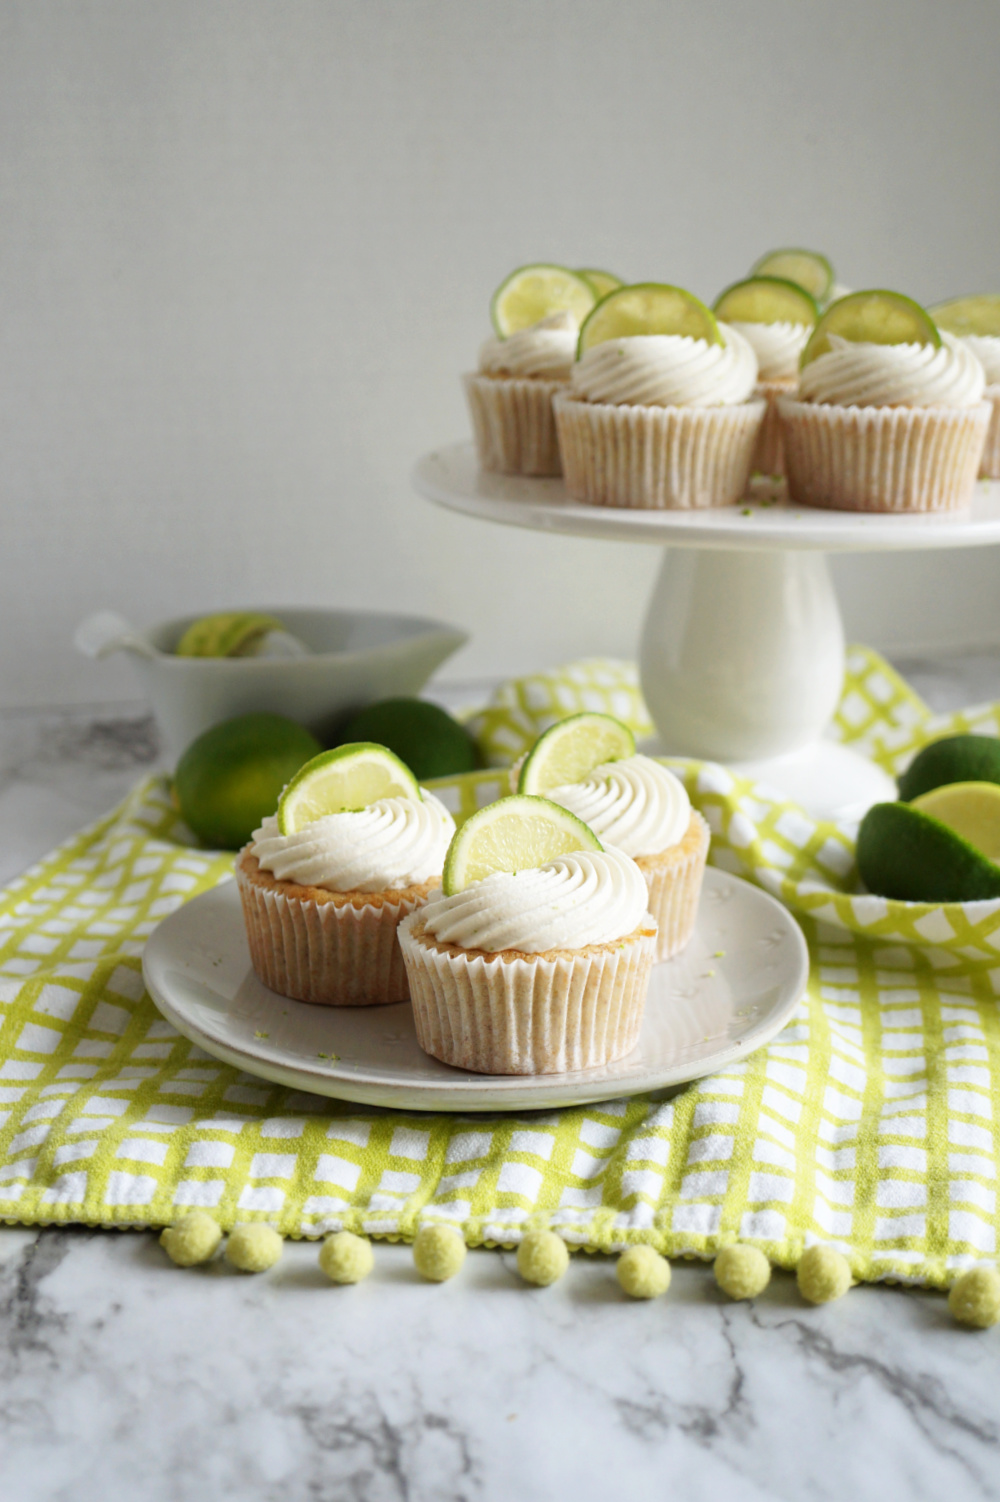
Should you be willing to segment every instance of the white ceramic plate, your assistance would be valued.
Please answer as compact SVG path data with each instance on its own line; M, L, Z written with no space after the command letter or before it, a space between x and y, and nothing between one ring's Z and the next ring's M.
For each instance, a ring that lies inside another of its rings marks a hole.
M412 1110L465 1112L540 1109L591 1102L675 1086L718 1070L765 1044L788 1022L806 986L809 955L801 932L788 911L766 893L724 872L708 869L695 934L683 955L654 967L640 1042L627 1058L603 1068L558 1075L486 1076L452 1068L424 1054L417 1044L409 1003L369 1008L325 1008L292 1001L265 988L251 970L236 883L227 883L186 903L157 928L146 945L143 962L145 983L162 1014L187 1038L225 1062L285 1086L359 1103Z

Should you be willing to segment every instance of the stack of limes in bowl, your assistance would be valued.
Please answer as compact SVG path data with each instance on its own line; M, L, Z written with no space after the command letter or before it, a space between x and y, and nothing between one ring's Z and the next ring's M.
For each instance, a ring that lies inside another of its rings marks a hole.
M857 865L862 881L871 893L893 899L923 903L968 902L1000 898L1000 739L979 735L957 735L931 742L920 752L899 779L900 802L875 804L864 817L857 838Z

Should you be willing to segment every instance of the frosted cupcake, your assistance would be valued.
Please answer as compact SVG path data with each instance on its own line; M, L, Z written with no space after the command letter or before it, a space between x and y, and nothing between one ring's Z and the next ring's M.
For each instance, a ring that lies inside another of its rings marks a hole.
M481 468L495 472L551 477L562 473L552 407L553 396L567 386L576 351L579 323L596 303L596 291L584 277L561 266L532 265L515 271L495 293L490 308L497 335L482 345L477 372L463 377Z
M962 341L938 329L927 312L900 294L879 291L854 293L832 305L820 320L802 356L797 399L778 398L789 495L794 502L825 508L894 513L929 513L958 509L970 501L981 459L992 408L983 399L985 377L978 359Z
M322 807L344 803L339 791L322 787L322 771L338 753L323 753L299 773L282 796L278 814L267 817L237 858L236 873L254 971L268 988L298 1000L333 1006L377 1005L407 1000L408 989L396 932L401 920L422 904L441 878L445 855L455 828L451 815L431 792L421 789L400 762L402 775L389 779L385 797L348 793L360 806L324 813ZM308 781L310 770L321 791L299 818L280 820L288 795ZM397 761L383 747L366 749Z
M991 404L991 417L980 467L980 475L985 478L1000 479L1000 294L981 294L950 300L929 310L940 328L960 337L982 365L986 383L983 398Z
M724 320L749 342L757 359L758 381L755 394L768 402L751 463L753 471L767 475L783 474L783 456L777 402L779 396L793 394L797 389L799 359L820 314L812 295L794 283L774 276L758 276L736 283L721 294L713 306L716 316Z
M627 1055L638 1040L656 941L656 926L647 910L647 885L636 863L621 851L602 847L594 835L564 810L544 799L511 797L480 811L462 827L449 853L445 887L400 924L399 939L408 976L418 1041L426 1052L450 1065L492 1075L555 1073L597 1067ZM470 874L453 880L457 846L478 841L492 851L512 853L518 869L487 869L481 861ZM554 843L580 844L533 865L528 848L539 850L539 830L549 826L565 834Z
M652 285L621 288L603 299L583 326L569 390L554 397L554 407L567 491L572 499L592 505L657 509L692 509L731 505L743 495L766 405L753 397L757 376L757 359L745 337L715 319L711 311L688 292Z

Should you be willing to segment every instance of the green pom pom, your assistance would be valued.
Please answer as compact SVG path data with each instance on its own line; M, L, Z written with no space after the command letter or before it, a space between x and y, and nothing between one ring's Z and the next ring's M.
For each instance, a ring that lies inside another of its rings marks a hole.
M161 1233L160 1243L177 1266L187 1267L206 1262L212 1257L221 1242L222 1230L214 1218L201 1209L195 1209L181 1217Z
M371 1243L366 1239L345 1231L326 1236L319 1253L319 1267L334 1282L345 1285L358 1283L370 1274L375 1263Z
M418 1232L413 1245L413 1257L416 1270L425 1278L434 1282L446 1281L458 1273L466 1257L466 1246L460 1234L452 1227L440 1224L423 1225Z
M719 1287L730 1299L740 1300L756 1298L767 1287L771 1276L771 1266L766 1256L755 1246L732 1244L721 1249L714 1263L714 1274Z
M660 1296L668 1289L671 1279L671 1270L669 1262L648 1245L637 1245L628 1248L620 1257L617 1264L616 1273L620 1286L628 1296L638 1299L650 1299Z
M948 1300L949 1310L956 1321L967 1326L983 1329L989 1328L1000 1320L1000 1273L994 1264L981 1263L962 1273L956 1280L949 1293Z
M806 1250L800 1260L796 1275L800 1294L809 1302L817 1305L826 1303L842 1297L852 1285L851 1270L846 1258L832 1247L818 1244Z
M548 1286L558 1280L567 1270L569 1255L565 1242L553 1231L546 1229L536 1229L527 1232L517 1248L517 1264L520 1275L526 1282L539 1286Z
M265 1271L277 1263L282 1254L283 1242L282 1237L268 1225L252 1223L237 1225L229 1235L225 1252L226 1259L238 1270L253 1273Z

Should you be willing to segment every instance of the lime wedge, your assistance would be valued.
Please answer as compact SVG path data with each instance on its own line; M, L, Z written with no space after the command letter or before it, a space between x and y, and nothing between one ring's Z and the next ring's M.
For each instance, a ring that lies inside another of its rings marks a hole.
M602 298L612 291L624 285L622 279L607 271L595 268L582 268L577 271L592 287L598 299Z
M591 829L573 814L544 798L515 794L488 805L470 817L454 836L448 850L443 871L443 891L446 896L454 895L495 872L514 872L538 867L559 856L583 849L602 850L602 845Z
M729 322L771 323L786 322L813 326L819 317L819 309L812 295L794 282L774 276L756 276L735 283L723 291L713 305L713 311L719 319Z
M1000 862L1000 786L991 782L965 782L945 785L916 797L909 806L918 811L938 820L993 861Z
M280 797L277 815L281 835L293 834L319 818L341 812L361 810L378 799L390 797L421 799L420 790L412 773L401 760L385 747L370 742L356 742L324 752L307 762L288 783Z
M880 803L867 810L857 836L856 858L859 873L870 893L894 899L930 903L975 901L1000 897L1000 869L980 850L936 818L906 803Z
M940 347L942 340L933 319L920 305L902 294L883 290L854 292L831 304L822 315L800 357L800 369L830 350L828 335L833 334L851 341L891 345L909 343Z
M769 252L759 259L750 270L753 276L764 275L789 280L803 288L819 303L823 302L829 294L834 282L834 272L829 260L820 253L797 248L786 248Z
M603 763L631 756L635 753L635 740L631 731L613 716L585 711L558 722L543 733L522 765L518 782L518 792L524 794L544 794L555 788L579 781Z
M176 655L187 657L226 657L250 655L263 636L273 631L284 633L284 624L272 616L257 612L240 611L236 612L219 612L201 618L187 627L175 649Z
M597 295L591 284L580 274L560 265L539 263L524 266L511 273L494 293L491 304L491 317L495 328L501 339L530 326L553 313L565 310L572 313L581 324L597 301Z
M1000 337L1000 294L978 294L951 299L932 306L929 310L939 328L959 336L969 336Z
M704 340L711 344L723 344L724 340L712 311L694 295L682 289L664 284L644 283L619 288L604 297L587 318L581 328L577 359L589 348L612 339L640 335L678 335Z
M991 735L963 734L936 739L921 750L898 779L899 798L903 801L911 802L919 796L945 784L965 782L991 782L1000 784L1000 740Z

